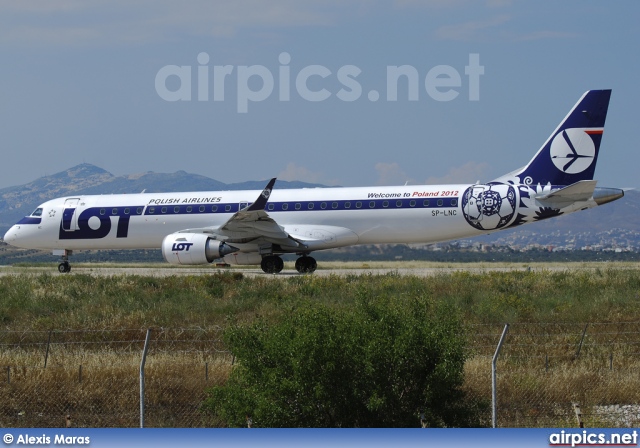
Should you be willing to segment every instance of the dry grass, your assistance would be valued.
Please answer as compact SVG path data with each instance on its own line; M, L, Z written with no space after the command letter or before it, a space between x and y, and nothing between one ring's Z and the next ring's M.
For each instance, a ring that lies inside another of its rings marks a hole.
M140 383L139 377L140 353L120 353L112 351L93 352L64 350L57 354L56 361L49 364L46 368L42 367L42 355L38 353L0 353L0 365L9 366L10 371L4 370L4 379L0 383L0 394L3 398L0 408L0 425L4 427L62 427L66 425L65 416L70 414L73 427L135 427L140 425L139 411ZM201 353L166 353L149 355L145 369L145 426L158 427L187 427L210 426L211 417L200 411L200 405L204 399L207 387L224 383L231 370L231 356L223 354L204 360Z
M620 405L633 405L640 411L640 361L634 360L612 370L603 366L599 359L586 358L575 361L569 361L547 369L543 366L514 363L509 360L499 360L497 388L498 402L498 424L502 427L576 427L577 422L572 403L580 403L585 427L616 426L637 426L640 421L632 418L625 420L601 411L605 406ZM465 390L473 396L491 400L491 357L477 356L467 361L465 368Z
M470 357L465 366L467 392L486 402L491 400L491 357L505 321L512 324L499 364L499 425L504 426L575 426L571 402L580 401L587 426L623 426L639 422L605 414L602 405L640 405L640 306L640 271L636 263L583 263L571 266L546 264L512 272L483 272L486 264L466 265L463 273L450 264L401 262L403 269L436 267L443 271L430 277L375 275L268 277L249 279L234 272L204 276L168 276L163 278L136 276L95 277L88 275L61 276L48 274L0 276L0 398L0 426L63 427L68 413L74 426L107 427L135 427L139 425L139 364L145 328L166 328L156 339L147 361L146 425L161 427L209 426L217 423L199 409L207 387L224 382L232 369L230 355L220 352L219 328L235 321L251 321L257 317L279 319L305 300L345 309L365 296L386 296L398 301L424 296L451 304L468 327ZM49 331L70 329L74 331L55 332L45 370L44 359ZM585 323L589 324L580 357L574 360ZM362 263L340 263L342 269L363 269ZM609 355L613 354L613 370L609 370Z

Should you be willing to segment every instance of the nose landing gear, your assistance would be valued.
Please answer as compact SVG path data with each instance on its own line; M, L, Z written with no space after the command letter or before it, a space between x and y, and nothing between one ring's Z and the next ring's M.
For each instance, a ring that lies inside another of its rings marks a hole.
M60 255L62 259L58 266L58 271L61 273L68 273L71 271L71 267L68 258L68 257L73 254L71 250L54 250L52 255Z

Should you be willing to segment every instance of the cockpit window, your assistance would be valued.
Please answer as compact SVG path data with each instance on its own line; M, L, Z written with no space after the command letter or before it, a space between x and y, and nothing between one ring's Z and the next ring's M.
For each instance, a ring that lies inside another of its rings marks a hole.
M42 216L43 208L38 208L32 212L31 216L38 217Z

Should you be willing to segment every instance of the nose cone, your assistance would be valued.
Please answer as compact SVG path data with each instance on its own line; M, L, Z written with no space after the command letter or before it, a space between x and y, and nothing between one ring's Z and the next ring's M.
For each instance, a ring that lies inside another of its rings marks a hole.
M11 244L17 240L17 226L14 225L6 232L2 240L6 243Z
M3 241L7 243L10 243L12 238L13 232L12 233L13 228L12 226L3 236Z

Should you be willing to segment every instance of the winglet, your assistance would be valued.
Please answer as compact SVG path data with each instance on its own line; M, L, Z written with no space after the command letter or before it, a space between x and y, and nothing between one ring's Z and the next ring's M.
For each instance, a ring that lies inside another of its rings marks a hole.
M253 204L246 211L255 211L264 210L266 206L268 200L271 194L274 185L276 181L276 178L272 178Z

